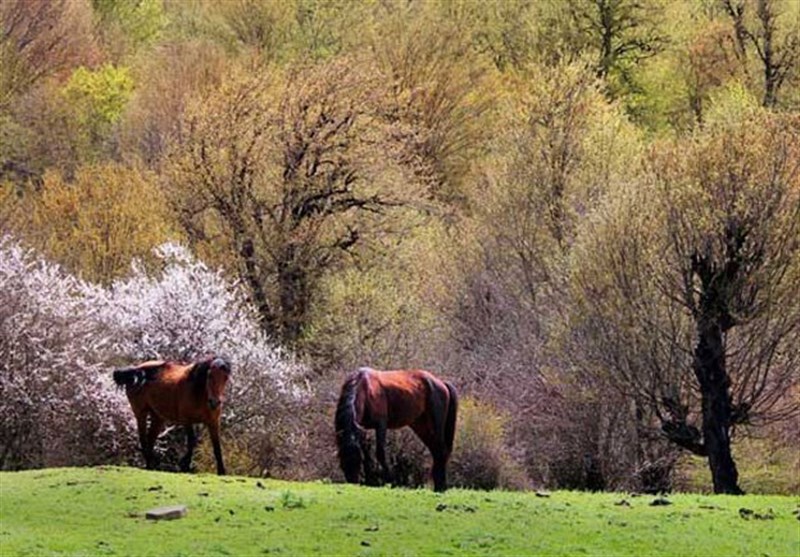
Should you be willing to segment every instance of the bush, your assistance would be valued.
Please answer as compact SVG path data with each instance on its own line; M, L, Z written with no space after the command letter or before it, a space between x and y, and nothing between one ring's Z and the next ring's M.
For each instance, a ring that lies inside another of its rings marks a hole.
M415 488L426 486L431 480L432 458L429 451L419 438L408 428L391 432L387 437L387 459L392 475L392 482L395 486ZM371 439L372 454L374 457L374 435ZM380 470L375 463L376 470ZM376 481L367 483L380 483Z
M191 360L212 353L228 357L233 366L223 417L223 437L235 438L240 454L245 446L249 457L239 454L236 460L242 468L231 467L231 472L269 474L273 458L265 458L288 444L292 444L301 433L295 430L294 410L308 393L303 381L307 369L270 340L260 327L255 313L237 284L227 279L222 272L210 269L179 244L164 244L155 251L162 263L160 271L149 274L137 263L128 279L114 281L110 289L98 292L98 305L102 307L99 318L114 334L113 348L121 364L149 359ZM175 443L183 443L181 436L176 436Z
M527 484L524 472L511 456L506 439L506 418L490 404L466 397L460 404L454 450L449 467L448 478L450 486L489 490L499 488L521 489Z
M94 318L96 288L67 274L59 266L48 263L21 247L8 236L0 239L0 416L0 468L5 469L91 464L116 461L131 449L133 425L124 395L115 391L101 374L110 336Z
M448 485L455 487L489 490L498 488L521 489L527 485L525 473L512 457L506 441L506 418L490 404L467 398L460 401L454 448L447 470ZM393 485L412 488L425 486L430 480L432 459L429 451L409 428L390 432L387 441L387 459L391 469ZM370 437L372 451L374 456L374 439ZM380 483L377 477L368 483Z
M506 441L506 419L490 404L467 398L460 401L453 452L447 470L448 484L453 487L488 490L498 488L521 489L527 486L527 479L523 469L512 456ZM387 435L386 457L390 469L392 485L397 487L418 488L431 484L432 457L428 449L409 427L397 430L390 430ZM344 481L344 477L339 469L332 432L329 425L330 421L323 423L318 421L316 440L309 448L316 462L312 475ZM375 455L375 435L373 430L369 430L366 437L371 461L363 482L368 485L382 485L383 481ZM316 395L320 408L328 408L331 415L334 410L336 401L324 394L325 389L320 389Z
M0 412L4 416L0 429L0 469L107 463L133 459L138 445L133 418L124 395L111 384L110 368L146 359L190 360L211 352L229 357L235 365L223 418L223 439L231 439L232 472L267 473L280 462L277 453L293 454L293 448L304 434L294 413L308 389L302 383L306 368L269 341L237 286L217 271L210 270L180 246L168 244L156 250L163 267L151 277L138 265L126 280L117 280L109 290L78 279L27 251L7 236L0 239ZM165 433L164 458L170 462L185 450L181 428Z

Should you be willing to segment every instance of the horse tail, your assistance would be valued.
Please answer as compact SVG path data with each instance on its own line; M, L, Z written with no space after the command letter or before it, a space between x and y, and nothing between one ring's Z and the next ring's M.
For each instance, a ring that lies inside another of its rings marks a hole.
M360 371L347 378L342 387L335 416L335 427L340 465L348 482L357 484L361 472L362 456L361 445L362 429L357 422L356 403L359 383L363 377L364 373Z
M452 453L454 441L456 425L458 404L458 395L454 386L450 383L446 381L444 383L450 395L450 400L447 409L447 415L445 425L445 441L448 455Z
M153 365L137 366L114 370L113 375L113 381L119 387L133 387L140 386L155 379L157 373L163 366L162 362Z
M143 370L135 368L126 368L122 369L118 369L113 371L113 379L115 384L119 387L134 387L144 383L145 379L145 375Z

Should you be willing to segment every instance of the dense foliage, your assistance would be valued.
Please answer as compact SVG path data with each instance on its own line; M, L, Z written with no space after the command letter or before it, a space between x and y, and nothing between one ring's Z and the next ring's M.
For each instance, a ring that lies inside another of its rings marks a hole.
M208 351L228 354L236 368L227 423L242 471L302 477L338 477L332 450L331 417L341 378L353 368L428 368L451 379L475 403L465 410L464 453L454 457L464 486L544 484L572 488L670 490L683 454L706 457L715 491L737 492L737 440L760 431L784 440L800 420L800 245L800 123L800 5L794 0L334 0L141 0L10 0L0 3L0 233L4 234L3 344L9 352L0 379L20 420L47 414L75 399L75 381L49 382L79 373L99 410L120 400L104 390L103 370L153 355L190 358ZM45 417L39 431L12 419L0 448L5 468L51 463ZM94 444L97 454L64 452L64 463L118 459L126 410L114 405ZM398 435L397 464L407 478L424 478L422 452ZM785 474L798 474L800 456L780 457ZM26 283L34 268L51 278L41 289ZM64 370L63 361L80 358L80 369ZM483 429L473 415L492 416ZM38 333L22 334L16 319Z

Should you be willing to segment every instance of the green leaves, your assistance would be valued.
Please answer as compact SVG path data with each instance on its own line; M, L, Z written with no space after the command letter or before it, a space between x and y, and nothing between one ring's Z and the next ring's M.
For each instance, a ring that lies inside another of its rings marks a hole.
M132 93L134 82L127 67L118 67L108 64L96 70L91 70L85 67L80 67L76 69L63 89L63 93L75 110L82 125L92 128L98 131L115 123L120 119L124 108Z

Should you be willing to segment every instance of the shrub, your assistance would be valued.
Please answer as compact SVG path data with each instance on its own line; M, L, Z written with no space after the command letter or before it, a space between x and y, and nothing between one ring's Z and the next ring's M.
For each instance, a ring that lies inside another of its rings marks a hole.
M386 451L388 464L391 470L393 485L414 488L424 486L431 481L431 471L432 461L430 453L420 439L408 427L401 430L392 431L387 437L387 447ZM374 435L371 439L372 454L374 458ZM379 470L376 462L375 467Z
M460 403L453 452L448 467L448 484L453 487L489 490L499 488L520 489L526 486L527 480L521 466L515 462L507 445L505 417L490 404L465 397ZM432 460L429 451L410 429L391 431L387 438L387 459L391 469L393 485L405 487L424 487L430 480ZM371 449L374 459L374 437L370 436ZM376 477L366 483L381 483Z
M499 488L523 488L526 482L524 473L512 457L507 444L506 435L506 418L490 404L466 397L460 404L454 449L449 468L448 478L451 485L464 488L489 490Z
M110 338L109 332L100 327L94 318L96 307L93 302L97 288L67 274L61 268L37 257L7 236L0 238L0 416L0 469L10 469L66 465L94 464L116 460L128 450L133 426L123 395L114 390L100 373Z
M156 249L156 256L161 262L161 270L148 274L141 265L135 264L129 277L114 282L109 290L98 290L98 305L102 307L99 318L114 334L113 348L120 364L149 359L191 360L212 353L226 356L233 363L233 372L228 388L223 418L224 437L237 438L239 448L246 446L252 458L239 457L242 467L231 471L243 473L271 473L269 463L254 455L270 455L285 445L293 443L300 433L294 429L294 409L307 394L307 387L302 383L307 369L269 339L259 325L255 312L236 283L228 280L221 271L211 269L179 244L165 244ZM175 443L183 443L181 436L176 436Z
M230 438L235 472L266 473L279 461L274 454L290 450L304 434L294 419L294 410L308 392L302 381L306 368L269 341L236 284L227 280L220 271L212 271L180 246L168 244L156 250L162 264L160 271L149 275L137 264L127 279L119 280L107 289L78 279L19 246L9 237L0 238L0 412L4 417L0 429L0 468L95 464L131 459L136 452L137 440L132 414L123 393L112 386L109 375L112 367L145 359L193 359L211 352L229 357L235 365L224 413L224 436ZM168 461L184 451L182 431L175 429L164 452Z

